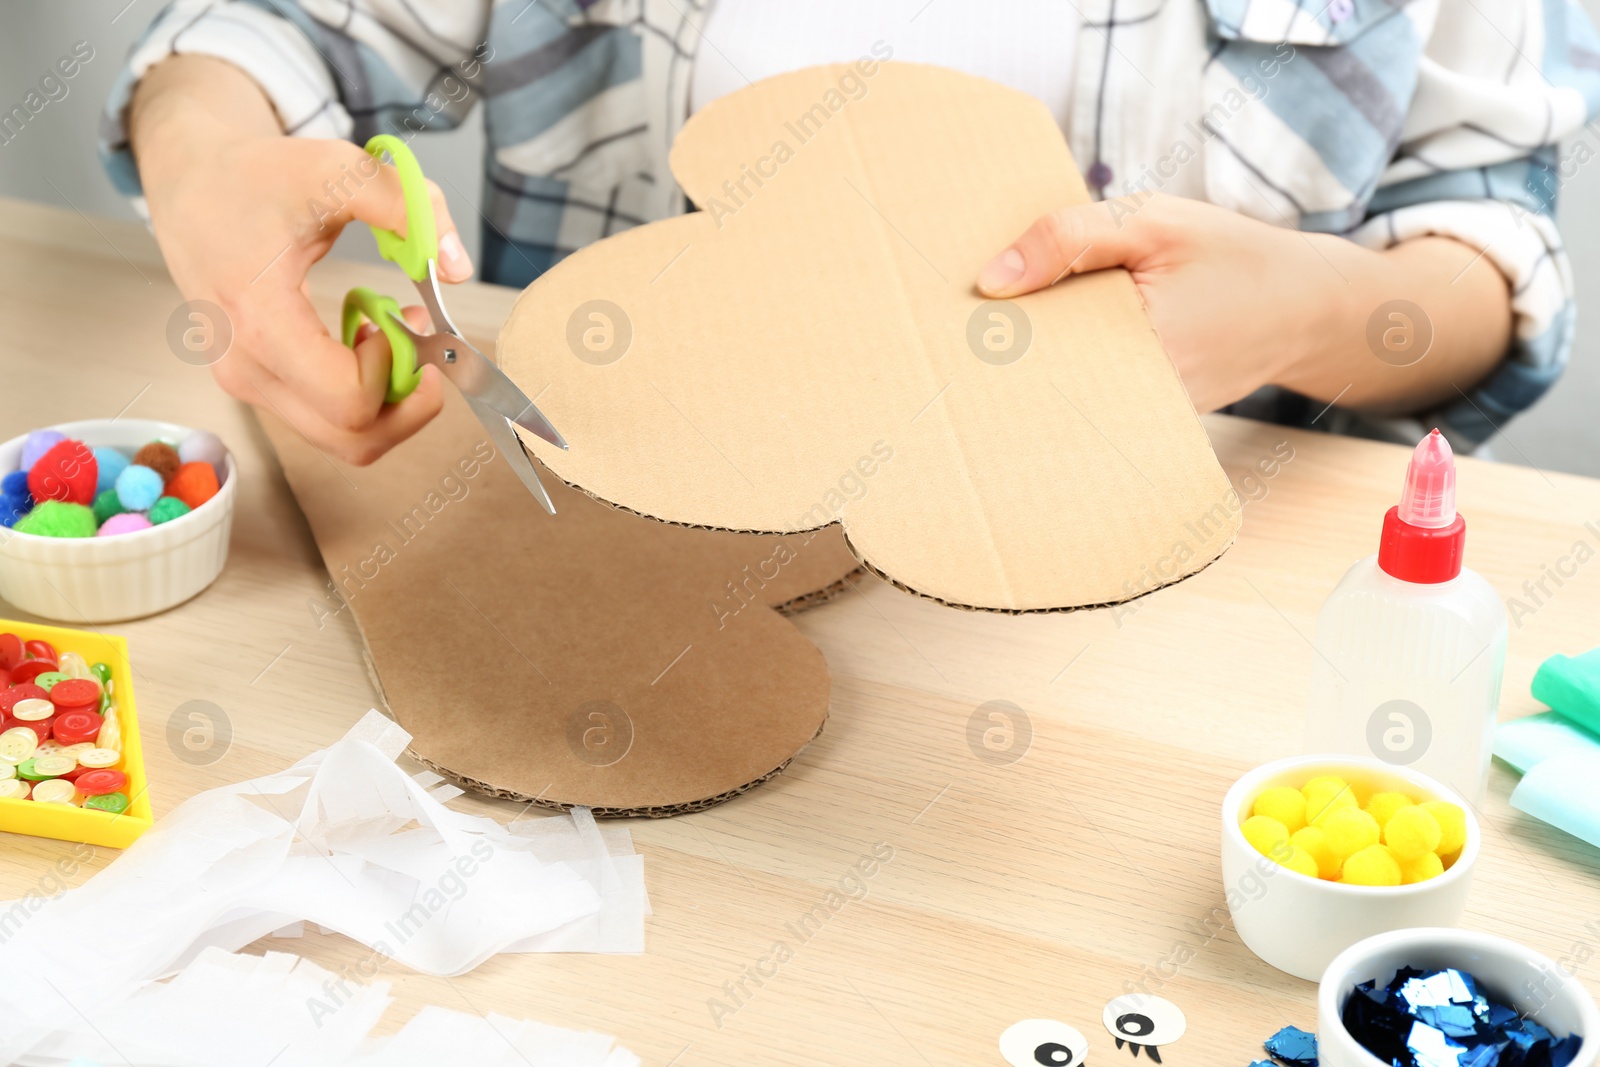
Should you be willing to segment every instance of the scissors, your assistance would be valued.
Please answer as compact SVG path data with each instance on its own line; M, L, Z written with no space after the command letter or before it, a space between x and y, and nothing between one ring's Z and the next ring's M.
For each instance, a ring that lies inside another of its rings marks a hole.
M374 226L373 231L381 257L399 266L412 279L431 320L432 332L420 335L409 327L396 300L364 287L352 288L344 298L341 321L342 342L350 347L364 318L375 323L389 341L393 360L385 402L396 403L410 395L421 382L419 364L432 364L454 383L487 431L491 442L550 515L556 511L511 423L515 423L565 451L569 444L519 387L460 334L443 305L437 270L438 241L430 198L420 165L406 143L394 136L381 133L367 142L364 149L381 162L386 152L399 173L406 210L406 236Z

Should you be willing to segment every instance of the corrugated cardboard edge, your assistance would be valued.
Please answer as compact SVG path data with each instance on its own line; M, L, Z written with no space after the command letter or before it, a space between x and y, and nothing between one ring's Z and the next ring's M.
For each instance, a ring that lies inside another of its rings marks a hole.
M844 524L836 520L821 526L788 530L769 530L734 528L686 522L661 517L611 501L575 483L566 481L548 467L540 467L565 485L610 508L671 526L712 531L763 536L796 536L840 526L845 545L859 564L858 568L828 588L795 600L806 600L812 597L823 597L815 603L822 603L844 591L854 577L867 572L902 592L948 607L964 611L1015 616L1030 615L1064 614L1114 607L1132 602L1193 577L1208 569L1230 550L1237 541L1237 531L1224 542L1217 553L1199 567L1124 598L1099 603L1035 608L1011 608L977 605L943 598L915 588L891 576L868 561L852 542ZM789 609L796 601L773 607L783 614L791 614L811 606Z

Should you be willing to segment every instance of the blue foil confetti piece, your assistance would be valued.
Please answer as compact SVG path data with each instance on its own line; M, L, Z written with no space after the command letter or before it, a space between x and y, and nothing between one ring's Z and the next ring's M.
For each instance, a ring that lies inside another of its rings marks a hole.
M1295 1065L1295 1067L1316 1067L1318 1054L1316 1036L1291 1025L1283 1028L1264 1042L1264 1048L1273 1058L1281 1063Z
M1374 982L1359 983L1347 999L1341 1017L1347 1031L1378 1060L1394 1067L1568 1067L1583 1042L1580 1035L1556 1036L1534 1019L1522 1017L1516 1009L1500 1002L1469 973L1451 968L1429 972L1404 967L1383 987ZM1270 1041L1266 1048L1281 1062L1299 1067L1307 1061L1284 1058Z

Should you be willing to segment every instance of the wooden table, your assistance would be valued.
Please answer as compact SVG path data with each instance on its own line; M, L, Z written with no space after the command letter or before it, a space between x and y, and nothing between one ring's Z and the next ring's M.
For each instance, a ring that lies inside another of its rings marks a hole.
M1217 809L1226 786L1247 767L1298 750L1316 610L1345 568L1374 549L1381 516L1400 490L1404 450L1219 417L1207 421L1220 458L1249 501L1240 542L1205 573L1119 610L1018 618L948 610L875 582L797 619L832 668L835 696L827 731L778 779L709 812L632 825L654 907L644 956L502 956L453 981L388 970L398 1002L384 1022L391 1029L426 1002L614 1033L649 1064L998 1064L995 1039L1012 1021L1037 1015L1071 1022L1090 1037L1097 1065L1123 1061L1099 1022L1103 1004L1133 983L1172 999L1188 1014L1188 1036L1164 1051L1166 1064L1245 1065L1279 1026L1314 1027L1313 986L1263 965L1228 930L1211 939L1199 923L1223 902L1217 846ZM194 601L155 618L109 627L131 641L157 816L197 790L266 773L333 741L375 701L348 614L317 624L326 575L273 456L252 416L166 347L166 321L180 300L143 230L30 205L3 202L4 432L118 412L212 427L232 445L242 471L231 557L220 581ZM1560 960L1599 991L1600 853L1509 808L1513 776L1497 764L1484 814L1485 848L1464 924L1513 937ZM1460 495L1471 523L1468 562L1510 597L1579 541L1600 542L1600 481L1468 460L1459 466ZM1600 645L1600 563L1584 567L1511 631L1502 716L1535 711L1528 681L1543 657ZM167 716L191 698L215 702L231 720L233 743L224 759L201 769L177 760L163 740ZM999 699L1023 708L1033 734L1024 756L1009 764L977 757L968 737L974 711ZM0 837L0 896L27 892L71 847L54 841ZM393 268L325 263L313 282L326 321L356 281L401 291ZM451 298L468 334L492 339L515 293L477 285ZM893 855L804 942L793 932L873 847ZM368 953L340 936L265 943L340 970ZM1283 441L1294 454L1270 480L1241 480ZM457 802L508 820L513 805L467 797ZM100 849L79 879L115 858ZM793 957L773 962L780 941Z

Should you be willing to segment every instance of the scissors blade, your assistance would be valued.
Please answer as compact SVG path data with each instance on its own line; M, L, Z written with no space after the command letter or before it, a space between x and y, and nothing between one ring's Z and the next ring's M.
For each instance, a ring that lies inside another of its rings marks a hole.
M417 288L428 305L436 333L418 335L400 316L390 315L405 328L415 344L419 363L433 363L465 395L476 400L557 447L566 450L570 447L560 433L524 393L503 372L455 330L432 288L425 282L417 282Z
M489 438L496 451L505 458L519 478L549 514L554 515L556 510L519 438L503 415L474 399L469 394L467 401L473 412L486 429Z

